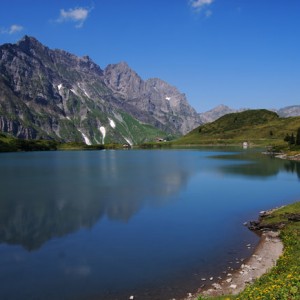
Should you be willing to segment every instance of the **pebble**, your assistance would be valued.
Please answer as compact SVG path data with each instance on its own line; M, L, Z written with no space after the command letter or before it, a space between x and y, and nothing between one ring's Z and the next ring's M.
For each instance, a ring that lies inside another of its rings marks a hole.
M206 281L206 278L201 278L202 281Z
M211 282L213 279L213 277L208 278L210 279Z
M246 283L251 283L252 281L252 277L248 278L245 282Z
M134 296L132 294L129 298L130 300L134 300Z
M235 289L237 288L237 285L236 284L232 284L231 283L230 288Z
M228 283L232 282L232 278L228 278L230 279L226 279L227 284Z
M222 288L220 284L216 283L212 284L212 286L217 290L221 290Z

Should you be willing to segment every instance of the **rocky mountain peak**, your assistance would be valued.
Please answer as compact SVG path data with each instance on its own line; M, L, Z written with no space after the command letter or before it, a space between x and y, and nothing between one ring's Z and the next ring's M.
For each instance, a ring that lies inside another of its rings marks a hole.
M37 39L31 36L25 35L24 37L19 40L16 44L19 46L24 45L38 45L44 47Z
M184 134L198 126L201 123L199 117L195 110L189 105L184 94L180 93L177 88L158 78L152 78L145 81L124 62L112 65L108 65L104 71L105 82L115 93L123 96L127 111L134 115L143 122L152 124L163 130L174 133L180 133Z
M199 114L200 118L203 123L207 123L212 122L216 120L224 115L235 112L237 111L225 105L221 104L206 112L202 113Z
M185 97L185 95L179 92L177 88L158 78L150 78L145 82L146 84L147 89L153 89L159 93L161 93L164 99L169 101L173 99L175 98L170 96L178 96Z
M49 48L46 47L35 38L30 36L25 35L22 39L17 42L16 44L20 50L30 55L30 54L34 54L36 50L44 51Z
M140 76L136 72L130 68L126 62L122 62L115 64L110 64L106 67L104 71L105 83L111 88L115 91L123 95L126 99L138 97L142 91L144 87L144 83Z
M32 37L24 36L17 44L0 45L0 68L1 72L0 81L0 131L8 132L18 137L25 138L50 138L67 141L82 140L86 143L103 143L107 140L111 142L118 141L132 143L149 140L149 134L136 130L138 128L142 129L145 123L151 125L160 130L174 134L184 134L200 125L199 117L195 111L188 103L184 95L179 92L176 88L157 78L145 81L125 62L108 65L104 71L88 56L79 57L63 50L48 48Z

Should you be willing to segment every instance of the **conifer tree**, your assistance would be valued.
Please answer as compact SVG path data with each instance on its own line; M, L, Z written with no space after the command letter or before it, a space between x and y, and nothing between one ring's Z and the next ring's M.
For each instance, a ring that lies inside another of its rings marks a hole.
M296 145L300 145L300 126L297 131L296 141Z
M290 135L287 133L284 139L284 141L289 143L290 141Z
M295 138L293 133L292 132L290 139L290 144L293 145L295 144Z

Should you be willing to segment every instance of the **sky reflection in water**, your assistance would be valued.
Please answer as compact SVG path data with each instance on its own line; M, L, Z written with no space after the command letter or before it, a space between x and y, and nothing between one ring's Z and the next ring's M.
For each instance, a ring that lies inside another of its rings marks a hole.
M249 242L255 244L258 238L242 226L243 222L257 217L257 211L298 200L300 170L299 163L278 160L263 156L251 151L241 152L230 152L199 150L169 150L165 151L119 151L23 153L1 154L0 159L1 188L0 193L0 297L7 299L30 299L34 297L38 299L112 299L133 293L143 295L143 300L180 295L199 287L199 277L219 274L234 256L249 256L249 250L244 246Z

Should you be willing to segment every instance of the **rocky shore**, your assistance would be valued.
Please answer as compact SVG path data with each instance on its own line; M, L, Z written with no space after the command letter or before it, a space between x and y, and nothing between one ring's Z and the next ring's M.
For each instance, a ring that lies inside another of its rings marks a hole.
M300 154L292 155L282 154L278 154L274 156L277 158L289 160L300 161Z
M283 245L279 237L279 233L280 225L272 228L263 226L261 221L275 210L271 210L269 211L264 211L260 213L260 217L258 221L252 221L246 224L250 230L254 231L261 236L260 241L251 257L244 261L240 268L231 273L227 273L225 280L224 278L216 282L212 281L209 286L205 286L199 289L196 294L193 295L189 293L184 300L197 300L199 296L212 296L235 295L244 290L246 286L270 270L275 265L277 260L283 252Z

